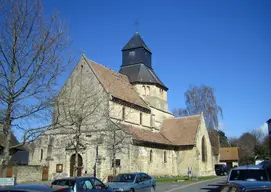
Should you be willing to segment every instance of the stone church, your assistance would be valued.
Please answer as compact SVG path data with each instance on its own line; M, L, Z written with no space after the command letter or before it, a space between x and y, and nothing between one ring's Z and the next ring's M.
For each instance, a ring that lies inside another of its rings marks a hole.
M179 118L174 117L168 108L167 96L168 88L156 74L152 64L152 53L137 32L122 49L122 64L118 73L105 66L88 59L84 54L82 56L56 99L56 103L66 103L65 107L57 110L59 104L55 104L54 122L56 117L62 126L50 129L31 146L30 157L30 164L46 166L49 172L49 179L72 175L75 159L75 144L74 137L78 131L75 127L77 122L70 121L76 118L81 120L80 136L79 140L78 159L80 166L80 175L86 174L91 175L96 170L97 177L104 180L113 173L112 162L112 152L109 146L113 146L112 141L118 137L118 148L115 152L115 161L117 168L117 173L142 171L154 176L168 176L187 175L188 169L192 169L192 174L198 176L214 175L214 164L219 161L218 156L214 155L204 120L203 114ZM119 128L122 132L122 136L117 136L110 128L109 124ZM76 115L70 114L76 110Z

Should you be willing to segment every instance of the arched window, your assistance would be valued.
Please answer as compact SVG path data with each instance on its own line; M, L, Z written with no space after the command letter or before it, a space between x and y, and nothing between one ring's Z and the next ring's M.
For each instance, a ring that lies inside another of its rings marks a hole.
M50 137L49 140L49 142L47 150L47 158L51 158L52 157L52 153L53 147L54 137Z
M207 161L207 156L206 143L204 135L202 138L201 147L202 157L202 161L205 162Z
M123 107L122 110L122 120L125 120L125 107Z
M43 149L41 149L40 154L40 160L43 160Z
M143 95L146 95L146 88L143 84L142 89L143 87Z
M150 94L150 86L147 86L146 95L149 96Z
M151 149L150 151L150 162L152 162L153 155L153 151Z

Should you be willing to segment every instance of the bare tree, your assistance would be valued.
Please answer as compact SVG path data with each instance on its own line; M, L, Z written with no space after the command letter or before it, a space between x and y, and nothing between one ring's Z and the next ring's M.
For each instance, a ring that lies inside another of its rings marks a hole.
M80 148L86 148L86 143L90 143L89 139L85 139L86 134L90 135L94 132L97 138L93 139L99 142L97 135L102 133L106 124L108 115L108 111L106 110L107 104L107 95L104 91L103 87L98 85L98 81L95 76L88 73L89 70L87 62L85 62L83 57L79 62L80 64L74 70L74 71L64 86L55 100L54 123L55 124L54 128L46 133L47 134L55 135L55 134L59 135L69 141L69 143L64 142L65 148L67 145L72 146L75 153L75 164L73 172L74 176L78 176L78 170L81 168L79 164L78 159ZM57 147L63 147L62 145Z
M217 104L215 95L214 94L214 89L210 87L204 85L200 86L191 86L191 84L189 88L185 93L185 98L186 108L180 109L176 109L173 113L177 116L186 116L199 114L203 112L205 120L206 123L208 128L218 129L219 124L218 118L219 114L222 118L223 117L222 110L222 108Z
M37 1L17 0L12 1L2 0L0 7L0 69L0 111L2 111L4 126L4 133L7 139L4 149L2 168L4 169L2 172L3 176L7 175L5 169L10 157L9 153L10 149L18 147L18 145L12 146L10 144L12 129L17 129L21 131L23 135L23 140L19 145L23 145L26 142L34 139L49 126L45 124L51 119L50 110L55 92L56 79L63 70L63 62L61 56L68 43L63 26L59 19L57 13L48 19L45 19L42 14L42 2L38 0Z
M108 122L108 126L106 128L107 141L105 144L106 148L109 152L112 157L113 177L115 177L117 173L117 169L116 160L117 155L121 155L127 153L131 145L133 144L131 134L127 131L128 127L127 127L120 121L115 121L111 120Z

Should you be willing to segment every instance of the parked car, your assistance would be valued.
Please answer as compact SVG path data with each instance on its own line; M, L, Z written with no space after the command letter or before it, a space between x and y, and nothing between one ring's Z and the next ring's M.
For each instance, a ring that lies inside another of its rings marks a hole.
M222 187L220 191L223 192L271 192L271 182L267 181L268 182L248 182L242 181L244 182L240 182L236 183L234 182L224 186L225 187Z
M69 192L73 191L68 187L62 186L56 186L53 188L49 187L51 186L40 184L20 184L18 185L17 185L5 188L0 188L0 191L17 192Z
M229 171L228 167L224 164L215 164L215 169L216 175L226 175L230 172Z
M51 188L53 188L56 186L64 186L68 187L74 192L96 192L100 191L105 192L113 192L113 190L98 179L93 177L69 177L67 178L57 179L52 182L51 184Z
M120 174L113 179L113 180L108 183L109 187L110 187L116 192L124 192L122 191L129 192L146 192L155 191L156 183L155 179L147 174L142 172L137 172L139 173L130 173Z
M259 165L248 165L246 166L242 166L231 169L231 171L230 171L227 179L227 183L235 182L250 181L257 181L261 182L270 181L270 177L265 166Z

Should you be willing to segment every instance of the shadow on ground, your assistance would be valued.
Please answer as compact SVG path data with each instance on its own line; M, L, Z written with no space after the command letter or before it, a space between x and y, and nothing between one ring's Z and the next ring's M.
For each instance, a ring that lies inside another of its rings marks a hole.
M206 187L200 189L207 192L220 192L223 186L225 186L225 182L218 182L220 183L212 184L210 184Z

